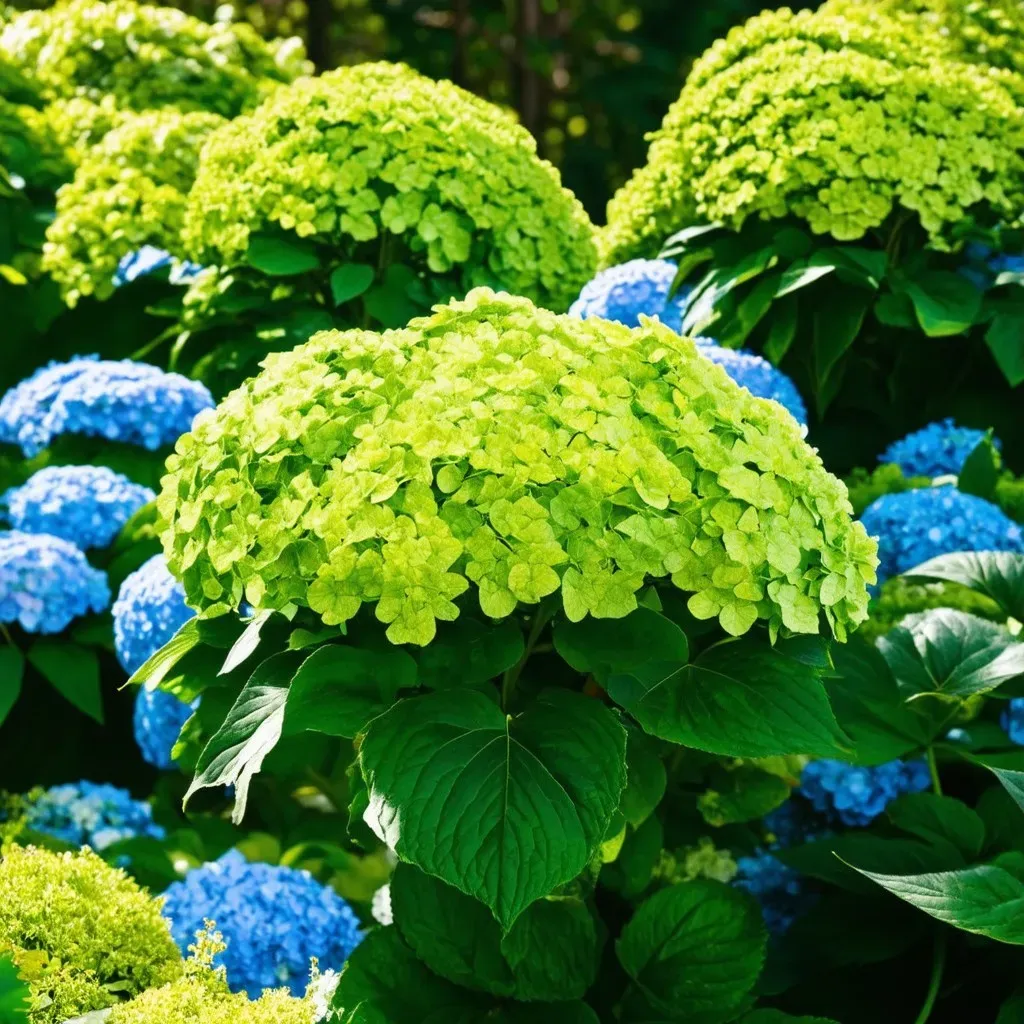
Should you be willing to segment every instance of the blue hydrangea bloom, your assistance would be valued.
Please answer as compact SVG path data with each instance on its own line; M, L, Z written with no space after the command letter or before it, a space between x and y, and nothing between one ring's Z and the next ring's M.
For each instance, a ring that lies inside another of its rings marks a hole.
M1024 698L1014 698L1009 701L1007 707L1001 714L1000 721L1002 727L1013 743L1024 746Z
M153 822L151 808L144 802L133 799L127 791L111 785L82 782L55 786L30 803L26 812L25 823L30 829L50 836L76 847L87 845L99 851L119 841L138 837L165 838L164 830Z
M994 253L990 246L977 242L972 242L965 247L964 254L965 261L959 269L960 274L974 283L979 289L986 290L994 285L998 276L1004 272L1015 273L1024 273L1024 255Z
M763 825L769 837L769 849L773 850L811 842L828 834L823 822L806 801L798 799L789 799L778 808L763 817Z
M173 284L187 284L196 277L202 268L198 265L187 261L179 261L166 251L150 245L144 245L138 250L123 257L120 261L113 279L115 287L120 287L164 268L169 268L169 281Z
M803 878L799 873L768 852L758 851L755 855L737 858L737 874L732 883L736 887L748 892L759 901L767 930L772 936L779 936L785 933L799 914L813 901L813 895L805 890Z
M106 609L111 601L106 574L91 566L80 549L63 539L45 534L31 534L13 530L0 532L0 623L18 623L26 632L44 634L60 633L77 617Z
M722 367L736 383L750 391L754 396L776 401L789 411L799 424L806 426L808 417L805 403L792 380L763 357L747 350L735 350L722 347L706 339L698 339L701 354Z
M882 495L865 510L862 521L867 533L879 539L878 583L910 570L930 559L945 554L966 551L1024 551L1024 531L994 504L976 496L963 494L950 485Z
M671 261L658 259L637 259L603 270L584 286L568 313L583 318L595 316L621 323L630 328L638 326L641 313L657 319L677 332L681 329L689 288L683 288L670 300L669 293L677 271L677 265Z
M113 608L115 650L123 668L130 674L134 673L155 653L166 644L182 625L195 614L186 604L184 588L170 573L162 553L152 557L123 581Z
M225 967L228 982L233 991L245 991L256 998L265 987L287 986L296 994L304 993L312 957L318 958L321 969L337 970L363 937L359 921L347 903L329 887L320 884L307 872L287 867L248 862L238 851L230 851L218 860L195 870L168 888L163 913L170 923L173 936L184 953L207 919L213 920L228 946L216 961Z
M857 766L829 759L810 762L803 770L799 792L808 800L816 811L849 826L866 826L876 819L895 798L906 793L921 792L929 788L931 781L926 763L922 760L904 761L896 760L874 767Z
M77 434L137 445L153 450L169 445L190 427L196 415L215 404L206 386L177 374L165 372L152 365L127 360L102 362L95 356L85 356L63 363L50 363L6 393L0 401L0 441L19 445L26 457L34 457L62 434Z
M110 545L130 517L143 506L156 499L153 491L104 466L51 466L38 471L22 486L9 490L2 499L8 520L14 528L29 533L45 533L68 540L83 550Z
M880 463L897 463L905 477L918 476L937 477L947 475L958 475L969 455L985 437L985 431L957 426L951 418L928 425L891 444L880 457ZM998 441L994 441L997 448L1001 447Z
M188 705L172 694L161 691L140 688L136 698L133 716L133 729L135 738L145 761L160 770L169 770L175 766L171 754L183 726L198 705L198 700Z

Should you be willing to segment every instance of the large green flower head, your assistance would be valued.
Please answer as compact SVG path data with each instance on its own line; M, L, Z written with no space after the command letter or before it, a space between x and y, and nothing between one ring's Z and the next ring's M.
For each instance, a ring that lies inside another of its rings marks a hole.
M954 50L967 59L1024 73L1024 8L1018 0L828 0L824 7L830 11L841 12L866 5L897 15L904 13L919 16L927 27L943 36Z
M88 150L71 181L58 192L56 217L48 228L42 264L60 285L66 302L73 307L81 296L108 297L114 290L113 278L121 258L147 244L178 254L187 192L195 176L199 152L207 136L224 122L218 115L196 112L184 114L171 110L128 115L95 146Z
M252 114L235 120L217 132L206 147L189 204L185 236L195 259L205 265L233 266L244 261L253 234L282 229L321 244L329 257L380 267L399 262L451 276L448 294L463 294L476 284L498 285L554 308L566 308L597 265L593 229L580 203L562 187L556 169L537 157L534 138L500 109L447 82L433 82L402 65L379 63L346 68L281 89Z
M0 54L0 172L15 176L16 188L53 189L70 175L70 162L64 146L46 122L38 87Z
M608 263L657 252L668 234L685 225L718 221L738 229L748 217L799 217L815 231L842 240L855 240L883 225L897 209L914 213L936 246L949 246L956 227L972 216L983 222L1016 222L1024 210L1024 114L1005 78L954 58L940 35L922 31L915 18L896 20L860 7L847 15L781 10L763 14L735 30L702 57L653 140L647 162L610 202L603 254Z
M496 619L555 594L569 619L625 617L648 580L665 580L688 594L690 611L738 636L763 619L774 632L818 633L822 613L838 637L866 616L866 582L874 579L875 546L852 521L845 486L828 474L787 411L738 387L688 340L653 320L636 329L593 318L584 321L535 308L528 300L480 289L399 331L324 331L293 352L268 356L263 372L236 391L179 440L159 502L170 568L183 580L191 603L212 615L248 602L259 608L309 607L329 625L344 623L369 603L395 643L429 644L437 619L452 620L471 602Z
M308 69L297 39L274 45L263 42L249 25L228 23L209 24L170 7L142 4L127 0L67 0L47 9L21 12L0 28L0 52L41 85L48 99L80 97L97 102L110 95L121 108L139 110L168 107L184 110L209 110L229 117L256 105L276 83L288 82Z
M33 1001L32 1024L56 1024L92 1010L105 1008L154 986L167 983L182 975L183 963L158 903L127 876L87 849L75 854L12 846L5 849L0 860L0 955L11 955L22 976L28 981Z

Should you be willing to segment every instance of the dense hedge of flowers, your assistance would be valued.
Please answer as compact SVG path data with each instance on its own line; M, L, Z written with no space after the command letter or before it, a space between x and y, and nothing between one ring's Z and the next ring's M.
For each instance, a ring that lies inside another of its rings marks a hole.
M522 300L482 289L397 333L324 332L290 354L269 357L264 372L232 395L177 443L157 506L168 524L164 542L170 569L183 580L190 602L209 611L238 607L244 599L261 608L306 604L330 624L347 621L368 601L395 643L429 643L438 621L457 618L455 599L475 583L481 609L495 619L557 592L570 619L622 616L636 608L636 593L647 576L671 577L698 618L718 618L726 632L742 635L759 619L798 632L819 632L819 602L838 636L865 617L865 582L874 580L874 548L859 525L850 526L846 492L805 445L794 420L733 384L724 371L700 357L694 344L655 322L635 331L608 322L555 316ZM296 563L279 557L292 544L308 552Z
M951 58L941 36L919 31L913 21L893 20L866 8L846 13L771 11L732 31L697 62L681 94L654 137L647 162L610 202L602 257L609 263L655 251L673 230L688 224L720 221L738 229L748 217L779 218L790 214L806 221L814 232L850 241L881 225L897 208L915 213L935 246L954 245L955 228L972 215L984 221L1016 220L1024 206L1022 150L1024 115L1015 90L982 69Z
M236 119L214 134L205 148L188 206L185 239L193 258L203 265L231 266L244 262L253 234L277 227L328 246L332 257L382 267L405 260L436 274L454 274L450 292L460 296L477 284L496 285L564 310L593 271L597 259L590 223L578 201L561 186L557 171L536 156L535 140L503 111L449 83L431 81L398 64L366 64L303 80L277 92L253 114Z

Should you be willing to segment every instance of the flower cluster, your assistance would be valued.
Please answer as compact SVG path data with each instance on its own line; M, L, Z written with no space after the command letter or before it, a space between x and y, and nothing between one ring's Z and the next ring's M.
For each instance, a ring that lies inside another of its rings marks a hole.
M534 138L502 110L446 82L434 82L401 65L377 63L347 67L280 89L254 113L234 120L213 135L204 150L194 188L189 195L185 237L190 256L205 266L243 264L252 234L280 228L328 246L332 260L382 266L398 262L432 274L452 275L437 285L458 298L476 284L495 285L532 298L550 308L565 309L596 267L593 228L580 203L561 185L557 170L537 157Z
M186 197L194 179L203 142L224 120L215 114L156 111L126 117L89 150L76 169L72 182L59 189L55 218L47 229L42 264L60 285L65 302L73 307L81 297L93 295L103 300L113 294L121 261L146 244L179 255Z
M191 284L202 270L198 265L187 261L178 260L165 250L146 244L139 249L122 257L117 266L112 283L117 288L166 268L169 273L169 279L172 284Z
M1007 706L1000 716L1000 724L1013 743L1024 746L1024 698L1013 698L1008 702Z
M936 248L955 245L955 228L971 217L1015 221L1024 203L1024 108L1019 102L1019 85L956 58L940 35L922 30L914 18L897 20L859 6L845 13L772 11L760 15L721 39L697 62L681 94L653 139L647 162L611 200L601 256L608 263L654 252L672 231L689 224L721 222L738 229L748 217L777 218L793 216L807 222L814 232L852 241L884 223L897 208L915 214Z
M58 634L75 619L91 612L100 613L109 606L110 594L105 573L91 566L81 550L66 540L44 534L30 534L16 531L0 531L0 623L18 623L27 633Z
M766 927L771 935L778 936L785 933L799 914L804 910L813 896L806 891L803 877L794 869L785 864L771 853L763 850L750 855L737 858L737 873L731 884L753 895L760 904Z
M962 551L1024 551L1024 529L1011 520L995 505L979 497L962 493L951 486L939 486L882 495L867 508L861 520L868 533L878 539L879 582L909 570L938 555Z
M109 1007L148 988L165 984L182 975L182 960L165 921L161 917L158 903L121 871L107 865L90 849L73 854L13 846L5 848L0 864L0 955L11 954L16 964L23 963L28 970L32 1000L31 1024L59 1024L82 1014ZM40 955L44 954L46 969L39 969Z
M363 937L359 922L348 904L330 888L317 882L308 872L247 861L238 851L230 851L217 861L190 872L183 881L174 883L167 889L164 911L179 947L186 950L206 920L213 920L228 946L218 959L226 969L228 983L233 991L246 991L255 998L267 987L287 986L297 993L304 989L314 956L325 968L338 969Z
M157 449L170 444L189 427L199 412L214 405L207 387L177 374L165 372L152 365L127 360L102 362L94 355L46 365L0 398L0 441L19 445L26 457L31 458L49 446L59 435L77 434Z
M802 427L807 425L807 409L802 397L791 379L761 356L746 350L733 350L699 339L701 354L722 367L736 383L750 391L754 396L775 401L786 409Z
M630 327L640 327L640 315L656 318L678 333L681 329L689 288L670 297L671 288L677 272L677 264L661 259L636 259L602 270L584 286L578 297L569 309L569 314L584 318L593 316L615 321Z
M804 768L799 791L811 804L816 811L849 826L865 826L875 820L896 797L906 793L922 792L930 787L930 777L927 765L923 760L905 761L896 760L874 767L857 766L834 760L826 759L812 762Z
M79 783L58 785L44 792L27 805L24 825L36 832L48 835L75 847L88 846L98 851L123 840L138 837L164 838L164 830L153 822L151 809L148 804L134 799L127 791L108 784L98 784L83 780Z
M0 168L18 189L24 189L30 193L37 191L49 193L70 177L72 170L71 156L53 130L44 112L30 105L15 102L0 94ZM2 59L0 59L0 85L4 84Z
M817 633L822 615L838 637L866 616L866 581L874 580L875 546L851 517L845 488L826 471L790 416L739 387L688 340L654 321L635 331L611 322L555 315L521 299L480 289L400 332L323 332L292 352L267 357L264 372L233 393L177 443L158 503L169 565L197 609L307 605L329 625L345 622L370 602L393 643L429 644L439 619L453 620L461 613L454 601L474 584L482 612L496 619L557 592L570 619L623 617L637 606L637 592L648 577L665 578L690 595L689 611L739 636L762 618L772 628Z
M151 490L104 466L72 466L47 467L37 472L22 486L9 490L2 498L8 520L15 529L28 533L44 533L67 540L83 550L107 547L131 516L156 497Z
M905 477L920 476L932 478L948 475L958 475L969 455L986 436L984 431L957 426L951 418L930 424L891 444L879 458L879 462L897 464Z
M49 9L19 12L0 28L0 53L42 86L48 99L83 97L96 102L111 95L119 107L136 110L172 107L185 111L210 110L229 118L258 104L277 83L290 81L309 69L299 40L266 43L246 24L217 22L210 24L169 7L137 3L133 0L69 0Z
M198 699L189 705L172 694L157 690L140 689L136 697L133 716L133 728L135 739L145 761L160 770L168 770L174 766L172 751L184 725L198 705Z

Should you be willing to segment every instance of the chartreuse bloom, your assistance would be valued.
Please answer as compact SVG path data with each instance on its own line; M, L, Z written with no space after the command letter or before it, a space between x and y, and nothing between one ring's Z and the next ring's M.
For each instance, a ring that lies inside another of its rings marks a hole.
M580 203L561 184L557 170L537 157L534 138L502 110L447 82L433 82L402 65L373 63L340 69L279 90L255 112L232 121L209 138L189 200L185 235L191 257L202 265L234 266L245 262L252 236L278 228L323 245L331 260L385 268L394 262L449 277L435 284L440 291L460 297L476 284L497 285L564 311L597 265L592 226Z
M5 848L0 863L0 955L11 955L30 987L32 999L31 1024L56 1024L90 1011L110 1007L153 986L166 985L182 975L182 959L156 901L121 871L111 867L88 849L74 854L13 846Z
M208 110L230 117L257 105L276 83L287 82L310 70L298 39L267 43L247 24L202 21L169 7L137 3L133 0L67 0L44 10L19 12L0 28L0 53L41 85L48 100L82 97L97 103L110 95L120 108L138 110L172 107L182 110Z
M846 13L773 11L761 14L716 43L698 62L651 144L647 162L611 200L601 253L606 263L656 254L668 235L686 225L720 222L738 230L747 218L800 218L816 233L852 241L881 226L898 210L915 215L936 248L955 245L956 229L971 220L1016 221L1024 204L1024 107L1017 103L1022 82L1010 73L1000 76L957 59L940 35L922 29L915 19L896 20L859 6Z
M395 643L429 644L439 621L458 618L462 594L494 619L556 594L570 620L623 617L637 607L637 593L649 578L666 578L689 595L689 611L739 636L763 619L773 632L818 633L821 614L839 638L866 616L866 582L874 581L875 547L852 516L845 488L802 440L794 419L733 383L724 370L701 357L694 343L652 320L633 330L612 322L555 315L519 298L480 289L399 331L324 331L290 353L269 355L263 372L233 393L177 442L159 500L169 569L183 581L190 604L212 615L249 603L262 610L307 605L329 625L344 623L369 603Z
M200 150L208 135L224 121L216 114L161 111L126 117L83 157L71 182L58 191L56 216L47 229L43 265L60 285L65 301L73 307L82 296L110 297L114 290L121 260L147 244L178 254L187 193L194 179Z

